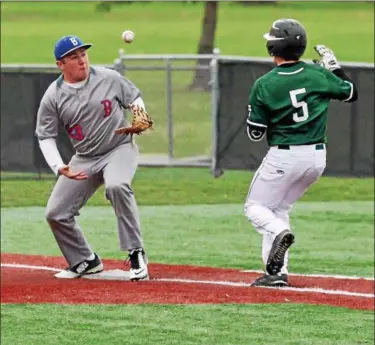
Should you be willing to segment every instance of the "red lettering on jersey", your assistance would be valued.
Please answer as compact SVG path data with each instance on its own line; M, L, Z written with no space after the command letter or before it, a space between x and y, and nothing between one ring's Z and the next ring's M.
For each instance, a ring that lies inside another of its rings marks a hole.
M106 99L106 100L101 101L102 106L103 104L104 110L104 117L106 117L110 116L110 115L112 111L112 102L110 100Z
M72 126L74 127L67 128L67 131L69 135L69 137L78 141L82 141L85 137L82 132L82 127L78 124L76 125Z

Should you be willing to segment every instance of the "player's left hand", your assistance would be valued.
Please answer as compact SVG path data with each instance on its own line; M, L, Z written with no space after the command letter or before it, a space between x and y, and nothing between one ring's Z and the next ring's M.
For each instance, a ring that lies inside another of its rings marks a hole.
M332 50L327 47L323 45L314 45L314 50L319 54L320 58L319 60L313 58L313 62L318 64L322 66L324 68L330 71L332 71L341 67L338 62L337 59Z
M132 123L130 127L122 127L115 130L116 135L117 134L140 134L143 132L148 129L152 129L153 123L153 121L146 111L146 110L139 106L137 105L131 104L130 103L129 108L133 114L133 118Z

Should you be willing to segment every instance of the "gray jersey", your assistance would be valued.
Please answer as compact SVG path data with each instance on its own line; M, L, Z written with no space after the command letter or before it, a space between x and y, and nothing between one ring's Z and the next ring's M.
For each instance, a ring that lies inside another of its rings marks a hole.
M116 71L101 67L90 67L90 72L88 80L83 87L76 89L64 83L61 76L49 86L41 101L37 116L36 129L35 133L39 140L58 137L59 124L64 126L77 153L82 156L95 156L105 154L119 145L131 141L131 136L114 134L115 129L126 126L127 122L124 116L122 105L126 106L140 96L140 91L132 82L122 76Z

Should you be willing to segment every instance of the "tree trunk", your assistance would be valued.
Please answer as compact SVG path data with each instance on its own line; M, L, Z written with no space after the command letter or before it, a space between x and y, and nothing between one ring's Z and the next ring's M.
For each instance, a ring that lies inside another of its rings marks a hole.
M201 36L198 47L198 54L213 54L215 35L217 20L217 15L218 1L209 1L206 3L204 17L202 23L202 31ZM209 84L210 80L210 70L201 70L197 69L193 80L191 86L190 84L190 89L208 91L212 88ZM208 59L198 59L197 66L209 66L210 60Z

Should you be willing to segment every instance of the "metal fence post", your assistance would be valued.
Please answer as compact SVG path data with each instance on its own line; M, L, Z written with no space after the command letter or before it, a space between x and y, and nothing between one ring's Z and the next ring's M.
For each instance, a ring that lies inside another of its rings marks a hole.
M125 74L125 66L124 62L125 58L124 50L122 49L120 49L119 52L119 56L118 58L114 60L114 69L122 75L124 76Z
M211 86L211 106L212 128L212 143L211 172L214 177L218 177L223 173L216 169L217 144L217 116L219 97L219 87L218 66L218 62L220 51L218 48L214 48L213 52L213 56L210 62L210 66L211 80L210 82Z
M350 136L349 143L350 141L349 158L349 165L350 175L354 176L356 172L355 165L355 156L359 153L357 152L358 128L358 115L357 102L350 103L351 110L350 113ZM352 73L352 80L355 85L359 88L359 84L360 82L358 76L358 70L354 70Z
M167 58L165 61L166 69L166 92L167 114L168 148L168 159L170 160L174 158L174 154L173 121L172 98L172 75L171 60Z

